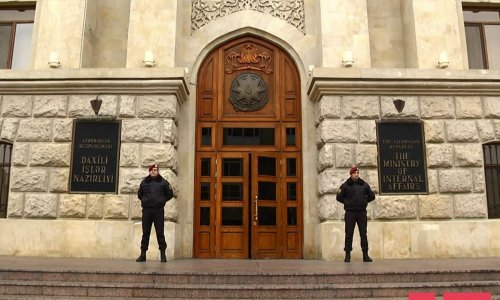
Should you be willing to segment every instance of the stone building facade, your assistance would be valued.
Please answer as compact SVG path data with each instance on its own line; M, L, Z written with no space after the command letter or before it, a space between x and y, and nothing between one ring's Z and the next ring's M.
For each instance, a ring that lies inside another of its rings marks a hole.
M8 195L6 217L0 219L0 255L133 258L139 249L141 209L136 194L140 180L147 175L147 166L154 162L159 164L161 173L173 184L174 198L166 206L167 257L172 258L195 257L196 232L197 124L200 70L212 52L237 39L251 37L274 45L289 56L299 75L298 89L301 107L301 229L301 258L335 260L343 257L344 226L342 206L334 199L338 188L347 178L350 166L355 163L361 167L361 175L376 191L376 200L368 206L370 253L374 259L480 257L500 255L500 220L489 217L483 145L500 142L500 71L493 68L474 70L469 67L463 7L482 7L484 0L292 0L288 1L124 0L38 0L19 2L35 8L29 63L25 69L0 70L0 142L12 145L9 167ZM428 184L428 194L380 195L376 122L386 119L417 120L423 122ZM69 188L74 120L118 120L121 126L118 193L70 193ZM98 96L103 100L99 115L95 116L89 101ZM55 51L61 66L52 69L46 62ZM393 104L394 99L405 100L405 108L399 113ZM484 8L500 11L500 1L492 0ZM449 59L445 69L437 63L444 51ZM154 56L153 67L144 64L146 51ZM354 258L360 255L359 238L355 233ZM12 5L10 1L0 0L0 11ZM344 62L350 53L353 59L351 67ZM152 239L150 250L154 252L156 240Z

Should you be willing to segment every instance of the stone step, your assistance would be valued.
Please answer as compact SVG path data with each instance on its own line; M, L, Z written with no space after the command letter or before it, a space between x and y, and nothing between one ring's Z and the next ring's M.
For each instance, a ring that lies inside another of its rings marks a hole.
M90 272L52 272L19 270L17 271L0 271L0 279L16 281L50 281L95 282L139 283L190 284L236 284L240 283L253 284L284 284L288 283L299 284L346 284L354 282L359 283L386 283L397 282L401 283L424 282L438 282L447 281L451 282L462 281L500 281L500 272L492 271L445 271L427 273L423 272L363 273L328 274L323 273L311 274L280 274L264 273L258 274L236 273L197 273L147 273L103 272L94 273Z
M448 282L378 283L322 284L248 284L244 283L236 284L176 284L154 283L120 283L108 282L34 281L0 280L0 295L18 295L61 296L89 297L158 298L205 298L228 299L297 299L344 298L352 298L405 297L410 291L421 292L433 291L439 294L446 292L482 292L487 291L495 295L500 295L500 281L458 281Z

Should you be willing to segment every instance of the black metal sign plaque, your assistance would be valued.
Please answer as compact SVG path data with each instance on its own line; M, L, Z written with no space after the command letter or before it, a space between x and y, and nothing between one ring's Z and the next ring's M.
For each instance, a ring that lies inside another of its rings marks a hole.
M118 193L119 152L120 148L121 122L115 121L75 120L73 126L72 160L70 178L70 192L81 193Z
M423 129L423 123L419 121L408 122L402 121L377 122L377 132L380 194L428 194L425 147Z

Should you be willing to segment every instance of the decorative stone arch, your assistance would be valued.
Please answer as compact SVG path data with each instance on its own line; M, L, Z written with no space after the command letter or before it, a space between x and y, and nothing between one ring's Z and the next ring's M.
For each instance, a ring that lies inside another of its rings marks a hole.
M303 178L316 178L316 160L317 150L315 146L314 113L314 103L308 100L306 88L307 82L307 72L301 52L294 48L291 43L273 34L254 27L247 26L233 30L215 38L200 49L190 68L189 85L195 88L191 88L189 101L183 105L179 122L179 135L184 137L184 143L180 138L179 161L185 161L187 164L180 164L180 172L185 175L179 183L181 192L186 200L179 208L180 213L186 215L186 219L182 222L183 232L192 232L193 226L193 217L192 213L193 205L194 172L193 168L195 159L193 150L195 141L195 117L184 118L183 116L194 116L196 111L196 91L197 79L200 66L203 61L212 50L229 41L245 35L250 35L267 40L281 48L291 57L299 72L301 91L302 118L303 164ZM304 192L304 258L314 258L315 237L313 233L317 222L317 199L315 193ZM304 180L303 185L304 191L316 191L316 180ZM305 37L293 27L287 31L295 30L294 34L299 38ZM182 256L192 256L191 252L187 249L182 251ZM199 30L199 34L208 27L207 26ZM204 33L213 37L213 33Z

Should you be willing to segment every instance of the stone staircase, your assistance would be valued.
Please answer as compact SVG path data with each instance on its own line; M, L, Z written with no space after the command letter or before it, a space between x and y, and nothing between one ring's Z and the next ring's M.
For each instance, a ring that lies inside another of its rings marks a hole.
M409 292L435 292L438 297L445 292L490 292L495 300L500 294L500 271L497 267L476 269L404 270L398 268L381 270L363 263L352 263L347 266L336 263L341 270L326 272L321 268L314 272L316 261L305 272L303 263L298 270L283 260L281 267L279 261L271 261L278 267L260 268L245 268L245 261L230 267L228 262L219 260L221 267L211 262L203 268L204 260L199 261L200 267L196 268L196 260L192 260L184 267L176 265L176 261L165 264L151 263L130 265L130 270L125 267L112 269L103 265L101 269L71 269L71 266L61 266L57 269L41 266L37 268L5 268L0 265L0 299L111 299L136 298L193 299L301 299L394 298L407 299Z

